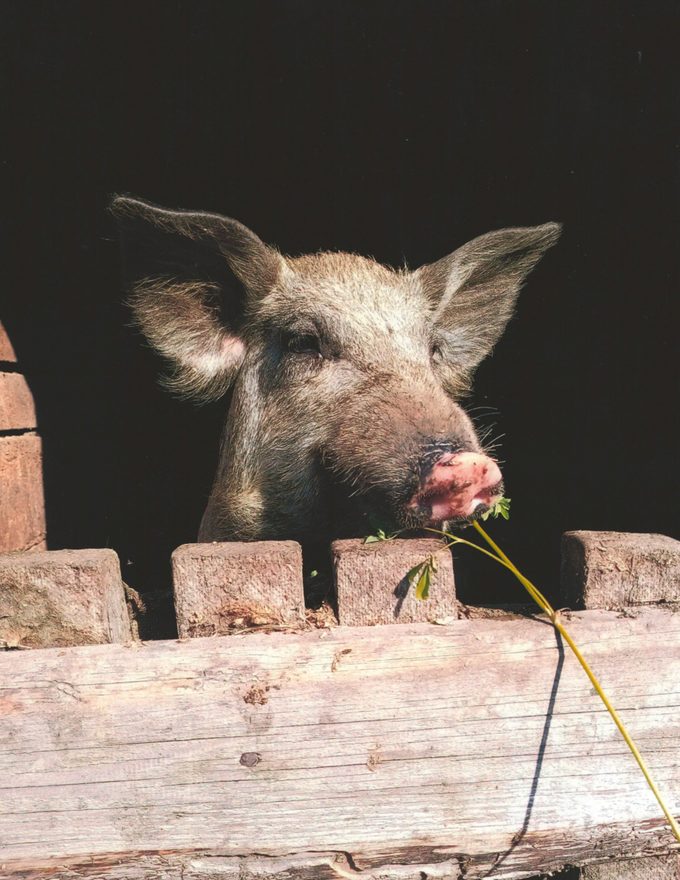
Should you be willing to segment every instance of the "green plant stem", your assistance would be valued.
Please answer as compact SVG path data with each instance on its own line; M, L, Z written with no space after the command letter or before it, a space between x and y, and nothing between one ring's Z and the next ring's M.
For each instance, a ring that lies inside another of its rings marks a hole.
M621 719L606 695L596 677L578 648L561 622L559 612L555 611L539 590L524 576L491 538L477 520L472 525L493 550L493 554L473 543L447 534L448 538L453 538L453 543L462 543L475 548L500 562L511 571L543 611L549 616L552 623L569 646L604 704L639 766L650 788L658 802L671 828L676 840L680 841L680 827L664 801L645 762Z
M449 539L448 549L457 544L462 544L470 547L476 550L490 558L496 562L511 570L511 566L506 563L493 553L486 550L473 542L472 542L450 533L435 529L425 527L424 531L432 532L438 535L443 536Z

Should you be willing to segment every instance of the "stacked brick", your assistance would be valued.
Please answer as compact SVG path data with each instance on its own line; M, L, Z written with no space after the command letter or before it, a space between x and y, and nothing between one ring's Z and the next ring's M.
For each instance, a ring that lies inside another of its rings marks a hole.
M45 516L42 471L42 450L40 438L36 431L37 424L33 398L25 378L19 370L16 355L6 332L0 323L0 552L45 548Z

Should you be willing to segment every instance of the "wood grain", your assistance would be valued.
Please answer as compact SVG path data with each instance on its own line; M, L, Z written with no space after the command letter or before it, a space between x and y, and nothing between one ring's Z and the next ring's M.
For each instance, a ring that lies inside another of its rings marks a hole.
M259 634L131 646L113 645L3 653L0 662L0 876L30 878L286 878L387 878L516 878L617 855L663 854L673 851L672 838L630 754L576 661L558 647L553 629L543 621L458 620L448 626L414 625L338 629L296 634ZM568 626L629 726L671 804L680 812L680 615L651 607L628 613L589 611L572 615ZM254 687L264 699L249 700Z

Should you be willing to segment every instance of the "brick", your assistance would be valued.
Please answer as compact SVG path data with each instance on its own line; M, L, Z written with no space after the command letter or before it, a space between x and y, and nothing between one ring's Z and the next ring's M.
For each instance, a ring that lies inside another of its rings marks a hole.
M585 531L565 532L562 541L562 589L571 607L613 609L659 602L680 602L680 542L664 535Z
M72 646L129 641L132 637L118 557L111 549L73 550L16 552L0 555L0 640L6 644L33 647Z
M332 550L338 616L341 625L367 625L424 622L458 616L451 553L439 539L402 539L366 544L360 539L333 541ZM432 579L429 599L425 601L416 600L413 589L409 587L406 575L417 564L427 559L431 555L435 557L438 569Z
M663 857L648 857L636 859L611 861L587 866L580 870L582 880L678 880L680 876L680 855L670 855Z
M18 430L35 428L37 424L33 396L23 375L19 373L12 373L0 372L0 431Z
M28 433L18 436L0 437L0 553L15 550L41 549L45 547L45 514L42 469L42 451L40 438L36 434Z
M304 595L301 546L294 541L265 541L261 542L233 542L183 545L175 550L172 556L173 581L179 637L192 637L225 634L244 628L262 626L299 626L304 619Z
M17 359L14 350L7 333L1 322L0 323L0 362L16 363Z

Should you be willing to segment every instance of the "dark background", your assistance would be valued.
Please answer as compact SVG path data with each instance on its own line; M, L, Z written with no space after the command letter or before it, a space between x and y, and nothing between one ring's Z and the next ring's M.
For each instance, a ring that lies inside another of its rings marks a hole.
M144 592L167 589L169 552L176 544L193 540L214 469L223 405L198 408L172 400L156 384L159 362L126 325L129 317L121 304L118 246L105 208L111 192L129 192L169 206L206 209L235 216L287 253L344 248L415 267L492 228L562 220L564 237L529 279L516 317L492 358L480 368L471 405L493 407L481 421L495 422L514 512L510 524L494 527L508 553L553 597L558 575L560 533L574 528L678 532L676 465L678 294L678 3L504 0L212 2L185 2L20 2L3 4L2 54L8 67L9 131L0 148L6 179L6 256L1 313L36 397L44 446L50 547L111 546L121 554L126 580ZM514 599L519 587L484 564L464 576L463 599Z

